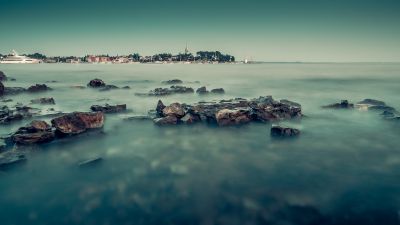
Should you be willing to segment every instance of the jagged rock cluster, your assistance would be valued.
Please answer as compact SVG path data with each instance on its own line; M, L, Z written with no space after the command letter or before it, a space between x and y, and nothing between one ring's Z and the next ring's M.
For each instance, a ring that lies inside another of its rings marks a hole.
M215 123L221 126L238 125L248 123L254 121L266 122L287 119L298 118L302 118L301 108L298 103L292 104L285 102L276 101L270 96L266 97L260 97L256 99L248 100L239 98L231 100L223 100L219 102L202 102L192 105L173 103L168 106L165 106L160 99L156 108L156 117L154 120L155 124L160 125L166 125L183 123L188 124L199 122Z
M389 106L384 102L379 100L371 99L365 99L355 104L351 103L350 104L348 100L343 100L339 103L336 103L325 106L322 107L324 108L337 109L355 109L373 111L379 112L383 117L384 118L388 120L400 120L400 113L393 107Z

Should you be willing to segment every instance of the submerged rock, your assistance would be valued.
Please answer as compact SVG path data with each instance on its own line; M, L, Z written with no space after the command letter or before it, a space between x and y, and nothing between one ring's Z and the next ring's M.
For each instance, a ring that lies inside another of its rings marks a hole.
M91 110L94 111L98 112L111 113L115 113L122 112L127 110L127 108L126 104L116 105L110 105L106 104L105 106L95 105L91 106Z
M176 125L178 122L178 118L176 116L170 115L168 116L167 116L159 118L154 119L154 123L157 125Z
M210 92L214 94L224 94L225 92L226 91L222 88L215 88L217 89L212 89Z
M34 112L34 109L30 107L17 105L15 108L10 108L6 106L1 107L0 110L0 123L8 123L26 118L32 117L33 115L37 113L38 112Z
M268 96L250 100L242 99L223 100L219 102L200 102L194 105L174 103L164 108L161 113L157 113L158 118L154 121L160 123L175 124L183 122L188 124L197 122L216 123L222 126L244 124L253 121L259 121L266 122L287 119L298 118L302 117L301 111L301 107L292 106L287 104L278 102ZM175 118L169 118L165 120L158 120L168 116L176 117L177 121L175 123Z
M51 120L52 125L56 128L57 134L62 135L71 135L83 133L89 129L94 129L103 127L104 121L104 116L103 112L86 113L82 112L74 112Z
M175 94L181 94L194 93L194 89L190 87L178 86L172 86L169 88L157 88L153 90L149 91L149 93L136 93L136 95L141 96L163 96Z
M50 88L45 84L36 84L31 86L26 90L29 92L41 92L51 90L51 88Z
M0 169L6 169L13 165L22 163L26 161L26 158L24 154L18 151L14 150L9 150L11 151L6 151L0 154Z
M15 143L24 145L37 144L45 143L54 140L55 136L55 135L50 125L48 124L44 121L32 121L30 124L24 127L19 128L17 132L16 132L12 135L12 139Z
M0 71L0 81L6 81L7 79L7 77L4 72Z
M182 80L176 79L171 79L173 80L162 81L163 84L171 84L169 85L174 84L181 84L184 82Z
M376 106L382 106L386 105L386 103L382 101L373 99L365 99L361 101L356 104L364 104Z
M78 166L82 168L84 167L88 167L93 166L98 164L103 161L102 157L93 157L95 158L91 158L78 163Z
M115 85L106 85L98 90L103 91L108 91L114 89L119 89L119 87Z
M4 95L13 95L22 93L28 91L24 88L20 87L5 87L4 90Z
M323 107L323 108L340 109L350 109L354 108L354 104L349 103L348 100L343 100L339 103L336 103L324 106Z
M205 86L204 86L199 88L196 90L196 94L197 93L201 95L210 93L209 92L206 88Z
M293 128L278 126L272 126L271 129L271 133L270 133L272 137L292 137L300 135L300 130Z
M48 104L53 105L55 104L55 100L51 97L47 98L40 98L31 100L31 103L36 104Z
M97 88L106 86L105 82L102 80L97 78L92 80L87 84L88 87Z

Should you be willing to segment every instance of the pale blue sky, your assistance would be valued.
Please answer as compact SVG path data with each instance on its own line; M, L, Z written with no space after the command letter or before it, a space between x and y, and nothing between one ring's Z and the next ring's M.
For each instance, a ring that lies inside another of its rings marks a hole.
M178 53L184 49L186 41L193 52L200 50L216 50L235 55L239 60L249 56L256 60L273 61L400 61L400 0L338 0L334 1L322 0L249 0L245 1L211 0L192 1L174 0L167 1L163 0L144 1L110 0L85 1L81 0L59 0L55 1L45 0L0 0L0 27L1 33L0 52L4 54L14 49L22 53L39 52L49 55L122 54L137 52L146 55L162 52Z

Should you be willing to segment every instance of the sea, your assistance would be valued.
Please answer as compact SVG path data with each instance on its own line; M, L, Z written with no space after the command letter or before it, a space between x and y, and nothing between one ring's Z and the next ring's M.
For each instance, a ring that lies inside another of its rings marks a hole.
M12 79L2 83L7 87L28 87L33 84L45 84L52 88L49 92L3 96L13 101L0 103L11 107L19 103L40 109L44 112L59 112L90 111L90 105L127 104L127 113L107 114L102 132L90 132L30 148L26 156L27 162L0 171L0 225L42 224L47 225L79 224L86 225L162 225L252 225L262 224L285 225L350 224L365 225L380 224L385 225L400 224L400 121L387 121L376 111L327 109L322 106L346 100L354 104L367 98L384 101L387 105L400 109L400 63L261 63L255 64L74 64L0 65L0 70ZM166 104L175 102L193 104L198 102L240 98L252 99L260 96L271 96L276 100L287 99L301 104L304 116L301 120L266 123L255 123L239 126L222 127L206 124L167 126L156 126L151 120L137 119L155 108L159 98ZM183 85L196 89L204 85L208 89L223 88L226 94L218 95L179 94L159 97L137 96L159 87L169 87L161 81L181 78ZM275 124L299 129L301 133L298 138L276 139L270 136L270 127ZM131 88L102 91L90 88L79 88L95 78L103 79L107 84ZM31 118L9 124L0 124L0 135L5 136L36 118ZM30 100L42 97L54 97L56 105L33 105ZM82 168L78 163L96 157L103 158L100 162L92 166ZM52 120L50 116L42 118L48 122Z

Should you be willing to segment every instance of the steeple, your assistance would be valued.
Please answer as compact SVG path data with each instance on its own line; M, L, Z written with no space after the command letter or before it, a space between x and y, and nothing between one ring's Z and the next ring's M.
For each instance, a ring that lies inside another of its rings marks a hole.
M189 52L188 46L186 42L185 53L186 56Z

